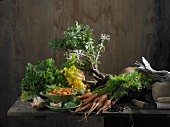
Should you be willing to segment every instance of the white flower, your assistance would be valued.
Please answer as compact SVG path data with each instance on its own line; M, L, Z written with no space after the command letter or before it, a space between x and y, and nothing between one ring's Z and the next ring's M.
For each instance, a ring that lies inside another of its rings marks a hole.
M101 40L110 40L110 35L106 34L101 34Z

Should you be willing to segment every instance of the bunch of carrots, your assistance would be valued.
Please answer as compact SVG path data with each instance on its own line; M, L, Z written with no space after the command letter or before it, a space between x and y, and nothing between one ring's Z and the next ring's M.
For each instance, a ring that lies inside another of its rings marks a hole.
M89 92L81 96L77 96L77 98L82 100L82 105L76 109L76 112L78 112L82 111L87 110L86 115L87 117L91 112L96 111L97 111L96 114L97 115L103 112L104 111L106 111L109 107L110 109L112 105L116 105L115 104L118 100L120 97L121 96L117 97L117 99L116 100L112 100L113 98L110 99L108 95L105 93L109 93L107 92L105 92L101 95L100 96L97 93L93 93ZM134 68L130 67L128 67L126 68L119 73L119 75L127 73L132 73L134 72ZM121 95L122 97L122 94Z
M79 112L82 111L87 110L86 115L86 116L90 115L90 113L97 110L96 115L98 115L104 111L105 111L109 108L110 108L113 103L113 105L117 102L115 101L111 101L108 96L109 95L105 94L101 96L99 96L95 93L93 93L89 92L81 96L77 96L77 99L81 99L82 101L82 102L81 106L77 108L75 112Z

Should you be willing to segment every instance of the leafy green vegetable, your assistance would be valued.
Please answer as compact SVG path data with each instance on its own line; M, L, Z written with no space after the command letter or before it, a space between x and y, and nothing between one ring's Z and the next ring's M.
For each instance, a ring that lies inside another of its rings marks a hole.
M33 94L30 92L26 91L22 91L21 100L22 101L27 101L31 100L38 95Z
M26 72L25 76L21 82L20 87L22 91L23 96L23 100L28 100L33 99L34 96L38 95L40 91L44 91L46 89L46 85L51 85L56 83L56 81L55 77L56 77L58 73L56 71L56 67L53 59L48 59L44 61L39 61L35 64L37 65L33 65L29 63L28 64L26 67ZM24 92L25 90L25 94Z
M57 86L64 87L69 87L68 84L68 82L64 74L64 70L62 69L59 70L58 68L55 73L55 82Z
M125 95L127 95L130 90L134 91L138 91L143 90L141 89L148 87L146 88L150 88L151 84L153 81L152 79L147 77L136 71L133 73L128 73L113 77L110 78L104 86L96 88L93 92L96 93L100 94L98 95L109 94L111 98L111 100L113 99L117 99L121 98Z
M26 72L25 76L21 82L20 87L22 91L22 99L23 101L27 101L32 99L36 96L38 96L40 92L49 91L49 89L52 89L62 87L73 87L69 85L68 79L69 79L66 75L66 68L68 68L67 72L67 73L71 73L72 72L69 68L72 67L75 59L75 58L74 54L71 60L66 62L69 62L64 64L66 65L63 65L62 69L57 69L56 67L53 59L48 59L44 61L39 61L34 65L33 65L29 63L28 64L26 68ZM79 85L83 85L83 83L78 80L80 77L76 76L75 77L74 82L76 83L72 84L77 86L77 83L76 81L79 81L78 83L82 83L82 84ZM79 74L79 76L81 71L77 69L76 68L77 73L74 74Z

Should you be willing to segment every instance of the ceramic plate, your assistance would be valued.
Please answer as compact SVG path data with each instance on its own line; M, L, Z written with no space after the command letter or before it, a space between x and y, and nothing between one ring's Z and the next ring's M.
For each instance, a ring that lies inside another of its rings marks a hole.
M80 101L82 100L76 100L72 101L65 103L63 107L61 108L57 108L50 106L50 102L47 102L46 105L50 110L55 111L68 111L76 108L80 106L82 102Z

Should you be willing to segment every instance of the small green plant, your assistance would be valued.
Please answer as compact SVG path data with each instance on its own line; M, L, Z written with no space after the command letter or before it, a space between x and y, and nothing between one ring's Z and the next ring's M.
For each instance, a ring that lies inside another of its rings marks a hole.
M94 42L95 42L93 38L93 30L87 25L83 25L76 22L76 24L70 27L65 31L64 30L63 38L55 39L49 42L49 47L53 49L61 50L61 49L66 52L65 55L65 61L67 64L68 62L73 59L70 57L74 57L76 55L76 59L74 62L75 66L76 66L84 71L89 72L91 76L92 74L97 79L101 78L101 75L98 68L98 64L100 64L100 59L101 53L105 51L105 49L104 42L110 40L110 36L106 34L101 34L101 39L100 37L99 42L95 47ZM74 54L76 54L75 55L71 55Z

